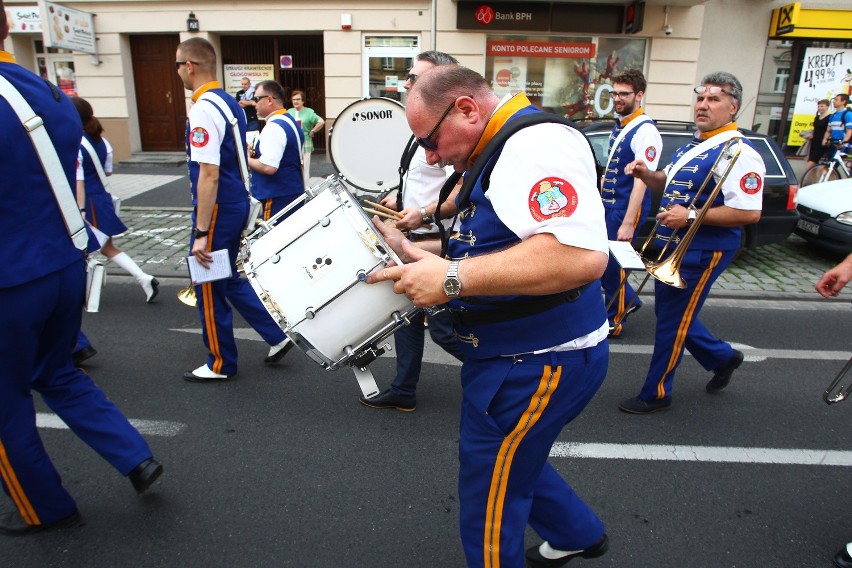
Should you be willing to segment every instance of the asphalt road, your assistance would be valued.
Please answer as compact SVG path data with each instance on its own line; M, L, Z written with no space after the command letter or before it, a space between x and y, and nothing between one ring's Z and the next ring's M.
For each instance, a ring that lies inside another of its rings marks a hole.
M130 419L136 419L166 471L160 481L143 497L68 430L45 427L40 430L53 459L88 523L85 527L24 538L0 538L0 556L10 567L138 567L283 566L306 567L461 567L464 563L457 533L456 465L459 394L457 365L429 346L415 413L373 410L359 405L357 382L348 370L327 373L297 350L273 367L262 364L267 347L248 330L240 330L241 367L236 381L214 385L187 384L180 374L199 365L204 357L197 312L177 302L178 281L164 282L158 301L146 306L137 286L125 278L110 278L98 314L87 314L83 325L99 352L86 369ZM679 370L671 409L651 416L632 416L617 411L617 402L637 393L650 359L654 315L650 305L636 313L624 338L612 343L609 378L584 414L564 431L557 446L566 456L551 460L607 524L612 550L599 560L575 560L570 566L709 567L829 567L833 552L852 537L848 520L852 446L848 429L852 402L827 407L819 395L848 357L852 318L846 303L712 299L701 315L708 327L741 347L748 356L727 390L715 396L703 391L708 375L688 356ZM394 360L386 356L372 366L381 387L391 380ZM0 511L12 505L2 494ZM539 542L531 532L527 544Z

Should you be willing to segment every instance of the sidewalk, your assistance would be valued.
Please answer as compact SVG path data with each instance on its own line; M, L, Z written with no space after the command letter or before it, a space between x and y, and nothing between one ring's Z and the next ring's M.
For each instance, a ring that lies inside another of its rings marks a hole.
M188 281L186 260L191 222L191 209L188 203L188 180L179 181L187 175L176 175L173 168L167 174L152 174L148 168L123 168L111 178L114 193L123 199L121 217L130 230L116 240L117 245L139 263L145 271L160 278L175 278ZM814 284L824 272L838 262L842 258L812 248L802 239L793 235L782 243L764 246L752 251L744 251L716 282L711 293L711 297L749 298L775 300L789 299L804 300L823 300L814 290ZM187 207L134 206L134 197L166 184L176 184L186 188ZM322 156L315 156L312 161L313 180L317 182L334 172L332 165ZM844 291L839 298L846 300L852 299L852 291ZM121 271L107 264L110 274L121 275ZM642 294L652 294L653 286L649 282ZM633 274L630 282L639 282L640 274Z

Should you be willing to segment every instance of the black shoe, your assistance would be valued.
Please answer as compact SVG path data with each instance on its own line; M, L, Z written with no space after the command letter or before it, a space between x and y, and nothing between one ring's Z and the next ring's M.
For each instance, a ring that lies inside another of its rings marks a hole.
M359 400L363 405L373 408L384 409L395 409L406 412L410 412L416 410L416 400L412 399L405 399L394 394L388 389L377 395L370 398L360 397Z
M269 363L267 364L275 363L281 360L293 347L295 345L293 341L286 339L283 346L279 347L281 344L276 345L271 347L268 355L264 359L264 363Z
M598 542L587 548L570 554L564 557L557 559L548 559L542 556L537 545L526 550L525 556L528 568L557 568L563 566L574 558L580 557L589 559L599 557L606 553L608 549L608 538L605 533Z
M227 375L216 373L210 370L208 366L205 364L192 371L187 371L183 373L183 379L189 382L200 383L214 383L227 381L233 378L235 375Z
M842 549L838 551L834 557L834 563L836 567L843 568L852 568L852 559L848 551L848 547L846 544Z
M734 350L732 358L726 364L721 366L714 370L714 376L707 384L705 388L708 393L715 393L725 388L729 383L733 373L742 363L744 359L744 354L740 351Z
M618 405L619 409L627 413L636 414L649 414L667 408L672 404L670 395L662 399L656 399L648 401L642 399L638 396L623 401Z
M94 347L88 346L76 351L72 355L72 360L75 367L79 367L83 362L98 354Z
M154 301L158 294L159 283L156 278L151 278L150 283L150 289L144 286L146 293L146 302L150 304Z
M72 514L65 518L50 523L34 525L28 525L17 511L0 514L0 533L9 536L24 536L38 532L59 529L71 528L81 526L85 524L78 510L75 510Z
M163 471L163 466L156 460L152 457L143 461L134 468L128 475L129 478L137 494L142 494L159 478Z

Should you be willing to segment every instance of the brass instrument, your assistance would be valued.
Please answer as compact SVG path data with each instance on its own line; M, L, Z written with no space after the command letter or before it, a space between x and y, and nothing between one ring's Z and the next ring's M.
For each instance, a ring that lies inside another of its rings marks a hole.
M184 304L191 307L197 307L197 298L193 283L191 283L186 286L180 289L177 293L177 298Z
M658 219L639 252L641 258L646 267L647 273L628 304L614 319L614 328L618 328L623 318L638 299L639 294L651 276L667 285L682 289L688 285L679 274L680 266L690 244L739 157L744 143L740 137L728 139L695 195L686 207L697 211L695 220L682 237L678 239L676 229L669 235L655 260L647 260L644 255L648 246L657 236L657 231L662 222ZM729 160L701 209L696 209L695 204L713 178L717 167L723 158ZM677 242L676 248L666 260L662 260L672 242ZM619 284L620 288L624 288L628 275L627 271ZM620 293L616 292L607 307L607 311ZM675 199L679 193L674 192Z
M850 359L823 393L823 400L830 405L845 400L852 390L852 382L845 386L842 383L835 394L835 389L842 381L852 366L852 357Z

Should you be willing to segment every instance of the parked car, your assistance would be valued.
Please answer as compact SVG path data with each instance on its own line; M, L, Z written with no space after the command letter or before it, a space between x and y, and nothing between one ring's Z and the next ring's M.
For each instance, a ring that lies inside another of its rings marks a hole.
M852 179L843 179L809 185L799 189L797 196L798 210L801 217L796 226L795 233L814 245L839 254L846 255L852 252Z
M799 217L795 207L795 197L798 186L797 178L792 167L774 140L764 135L747 130L742 130L746 137L759 152L766 166L762 214L759 223L746 226L743 232L743 247L748 249L785 240L794 230ZM689 142L695 130L693 123L670 121L655 121L662 137L663 144L660 167L670 164L673 153L680 147ZM589 138L599 161L604 165L608 156L609 136L613 126L612 119L585 124L581 120L577 125ZM653 227L663 192L654 191L652 195L652 204L649 215L639 233L640 239L645 239ZM714 186L708 184L708 191Z

